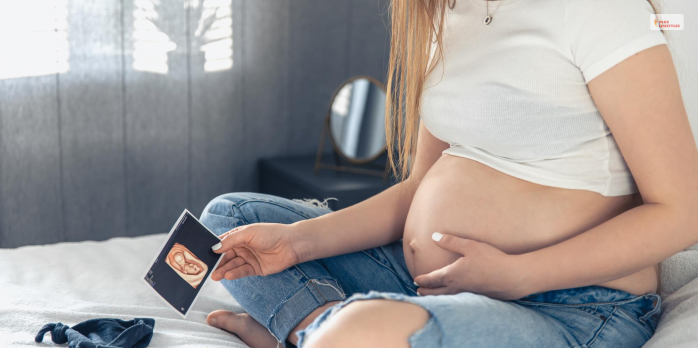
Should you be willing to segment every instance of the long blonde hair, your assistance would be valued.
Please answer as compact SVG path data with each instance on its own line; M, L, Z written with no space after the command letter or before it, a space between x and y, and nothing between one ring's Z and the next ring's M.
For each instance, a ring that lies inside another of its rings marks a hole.
M442 32L446 10L455 7L456 0L392 0L391 9L391 40L389 65L387 79L387 93L385 121L386 125L386 137L388 141L388 158L393 173L400 181L406 179L410 170L410 159L415 157L421 96L425 78L443 56L442 45ZM657 14L658 9L652 0L648 0ZM436 52L430 64L429 60L433 48Z

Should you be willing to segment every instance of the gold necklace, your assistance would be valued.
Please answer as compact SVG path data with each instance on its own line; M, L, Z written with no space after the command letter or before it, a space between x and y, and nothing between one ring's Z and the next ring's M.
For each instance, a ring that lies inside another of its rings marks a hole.
M484 24L487 25L488 25L492 22L493 16L502 4L503 0L501 0L499 5L497 7L491 15L489 12L489 4L490 0L484 0L486 1L487 9L487 14L484 20Z

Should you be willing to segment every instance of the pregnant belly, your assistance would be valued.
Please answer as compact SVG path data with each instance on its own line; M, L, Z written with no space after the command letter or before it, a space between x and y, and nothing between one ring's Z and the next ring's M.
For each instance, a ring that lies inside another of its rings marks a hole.
M413 277L433 271L454 262L460 255L439 248L431 239L432 232L447 233L490 244L509 254L518 254L532 251L562 242L642 203L632 196L606 197L594 192L547 187L512 177L472 160L444 154L426 174L416 192L407 217L403 239L406 263ZM657 288L657 277L655 268L651 267L634 274L599 285L622 290L636 294L655 293Z

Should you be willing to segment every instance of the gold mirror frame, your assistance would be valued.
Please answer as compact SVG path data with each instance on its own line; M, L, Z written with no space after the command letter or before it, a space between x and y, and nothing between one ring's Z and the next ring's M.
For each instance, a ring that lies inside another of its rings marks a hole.
M380 81L370 76L364 75L359 75L350 78L342 83L334 92L330 100L330 104L323 124L323 128L318 149L316 156L314 171L317 175L320 169L326 169L338 171L369 175L382 177L384 181L387 181L389 170L389 165L388 161L383 165L373 163L387 152L387 141L383 149L373 156L365 159L359 159L351 158L344 153L337 145L332 135L330 126L332 110L332 106L338 94L343 87L352 82L359 79L366 79L383 90L387 97L387 91L385 85ZM323 152L325 145L325 141L326 133L329 133L329 137L335 159L335 164L322 163ZM341 164L342 160L351 164L351 166Z

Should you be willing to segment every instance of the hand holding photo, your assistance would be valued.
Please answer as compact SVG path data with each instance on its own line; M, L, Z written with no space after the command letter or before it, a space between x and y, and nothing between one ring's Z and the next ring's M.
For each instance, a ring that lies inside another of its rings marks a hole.
M180 315L185 316L194 303L202 287L221 259L221 255L214 253L211 249L211 245L219 243L219 238L198 221L191 213L185 210L177 221L168 235L165 242L143 277L144 281L166 302L175 309Z

